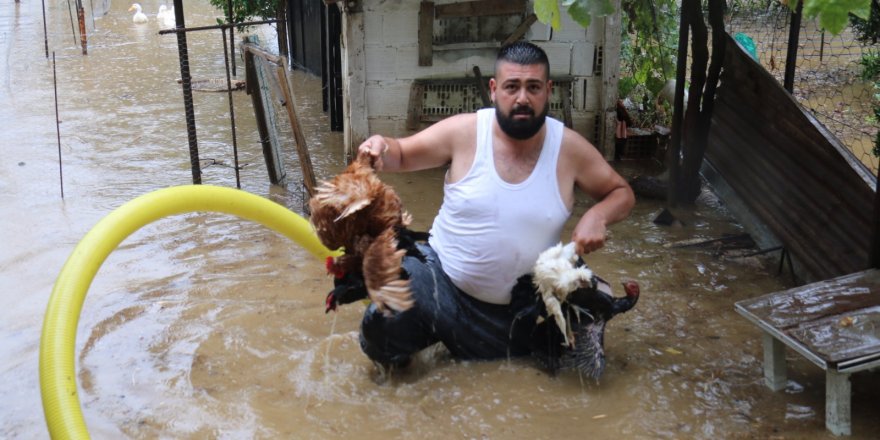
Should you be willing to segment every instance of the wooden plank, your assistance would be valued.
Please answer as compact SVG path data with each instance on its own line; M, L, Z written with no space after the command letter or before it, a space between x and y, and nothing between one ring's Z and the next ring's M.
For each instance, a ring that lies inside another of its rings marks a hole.
M799 218L803 209L808 209L814 202L803 192L782 190L786 185L784 169L780 169L767 161L759 160L749 160L749 158L762 157L760 153L745 149L728 149L728 153L709 157L710 161L719 171L754 213L759 216L776 235L780 237L812 274L818 278L828 278L848 272L840 263L847 263L849 259L828 259L815 249L829 249L827 240L830 232L836 232L840 229L822 230L815 217ZM731 129L723 134L727 139L739 145L757 141L755 137L744 138L741 131ZM742 127L735 122L737 115L728 115L733 127ZM811 241L793 239L791 238L813 236ZM832 246L836 246L834 237L830 237ZM721 118L721 113L716 113L716 117ZM800 203L808 204L803 207Z
M407 130L414 131L418 129L422 116L422 107L425 87L424 83L418 81L414 81L411 86L408 108L406 126Z
M472 70L473 70L476 86L480 95L481 103L482 101L483 108L492 107L492 103L481 72L478 66L474 65Z
M570 92L571 82L564 82L559 84L560 90L562 111L563 115L563 120L565 127L572 128L573 123L572 118L571 107Z
M807 158L814 157L820 160L832 160L843 157L822 134L820 128L810 120L809 115L788 93L781 89L775 79L757 66L752 66L753 62L739 50L731 47L727 52L727 59L722 81L722 89L727 82L729 103L744 113L751 114L760 119L760 123L755 125L749 129L776 131L775 143L792 153L797 153L799 158ZM846 169L852 169L849 165L838 159L832 166L846 165ZM724 92L719 88L719 98L724 100ZM810 144L809 148L802 148L803 143Z
M781 151L775 146L773 136L779 133L765 133L762 129L742 130L738 128L760 122L748 116L751 112L733 111L720 102L716 109L718 118L713 128L724 140L713 139L714 145L725 141L730 147L712 157L732 156L725 174L732 175L743 173L751 165L763 168L748 180L753 185L766 187L768 198L778 194L784 195L783 204L792 205L787 207L778 206L779 215L770 221L785 218L805 224L834 222L833 215L851 220L847 228L834 228L831 233L840 233L846 238L844 242L854 244L862 242L869 226L867 214L861 205L861 201L870 196L869 189L859 183L837 178L841 173L826 172L824 176L820 174L822 162L798 159L794 153ZM815 238L832 243L837 239L826 234ZM840 194L840 188L852 188L845 194ZM856 199L860 189L866 192ZM811 215L802 218L804 211ZM827 228L823 226L822 230L827 232Z
M435 18L439 19L457 17L468 17L491 16L521 14L526 12L526 0L479 0L475 1L462 2L437 5L434 10Z
M471 42L451 43L434 45L432 50L437 52L452 51L474 50L489 49L499 49L501 46L501 42L497 41L479 41L477 42Z
M423 1L420 3L419 16L418 41L418 66L431 66L433 63L433 28L435 12L435 7L433 2L429 1Z
M343 38L345 49L342 77L343 85L343 113L344 117L343 128L344 147L347 158L354 158L357 146L369 136L368 113L366 95L366 85L364 17L364 13L348 10L343 15Z
M807 116L800 105L766 72L746 57L738 48L729 46L712 122L707 159L745 202L769 227L804 265L814 278L829 278L867 268L869 235L871 229L870 208L874 193L864 174L840 151L840 147L815 120Z
M736 120L742 117L737 114L726 114L722 108L717 115L733 125L722 134L729 141L735 141L740 148L729 148L726 154L710 155L709 159L740 194L752 193L746 203L757 211L762 211L764 221L780 236L789 248L800 250L795 254L800 258L814 258L818 260L810 269L822 279L866 268L867 250L864 244L868 226L865 210L854 203L847 204L843 199L849 197L839 192L857 192L856 190L844 191L845 185L829 186L824 184L820 178L808 178L804 173L798 173L799 164L786 161L773 160L774 150L770 139L756 137L754 133L744 136L745 131L735 129L745 124L736 124ZM749 144L766 146L763 151L750 149Z
M297 152L301 167L303 179L309 198L315 195L315 190L317 185L306 141L296 112L295 103L293 97L293 89L286 71L287 64L286 59L282 56L282 63L277 65L277 72L283 95L285 101L284 105L294 134Z
M602 119L597 147L602 151L605 158L609 160L613 159L615 150L615 135L617 123L616 114L616 108L619 96L618 89L621 61L620 63L622 20L618 19L605 19L603 23L602 43L596 47L596 59L592 69L599 67L601 76L598 80L599 106L598 111ZM614 3L620 5L619 1Z
M523 21L501 44L503 46L507 45L516 41L523 37L523 36L529 29L537 20L536 14L529 14Z
M265 162L269 179L272 184L282 184L285 178L285 174L282 162L278 160L270 140L270 134L264 109L264 98L261 92L254 53L245 49L244 51L245 61L246 83L246 90L251 97Z
M753 122L749 129L766 133L772 142L769 146L784 151L788 155L786 161L798 166L812 167L812 177L828 182L824 176L832 170L831 177L848 179L848 184L856 188L865 181L853 169L847 160L828 141L808 117L808 113L785 92L781 90L773 78L768 76L760 82L746 82L735 77L732 81L722 80L729 85L719 88L719 103L726 103ZM729 71L736 72L736 66Z

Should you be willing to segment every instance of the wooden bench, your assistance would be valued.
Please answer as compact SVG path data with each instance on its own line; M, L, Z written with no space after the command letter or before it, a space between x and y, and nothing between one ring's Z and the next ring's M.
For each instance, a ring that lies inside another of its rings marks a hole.
M735 310L763 330L764 376L766 385L776 392L786 387L785 346L788 346L826 371L826 398L825 419L827 429L836 435L851 435L851 393L850 374L880 366L880 278L880 270L873 269L737 302Z

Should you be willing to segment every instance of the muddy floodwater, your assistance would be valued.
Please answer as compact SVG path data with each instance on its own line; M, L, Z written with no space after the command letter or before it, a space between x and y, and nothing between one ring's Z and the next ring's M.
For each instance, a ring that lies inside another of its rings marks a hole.
M745 259L713 247L677 248L669 244L744 232L708 191L697 203L683 227L659 227L652 222L663 203L640 199L630 218L612 228L606 248L586 258L593 270L616 285L629 278L640 281L643 295L635 308L609 322L606 335L607 370L597 383L567 372L551 377L526 358L483 363L455 361L442 350L427 350L408 370L382 383L356 342L362 303L341 307L338 313L324 314L324 297L332 284L321 262L287 239L258 224L219 214L197 213L161 219L132 234L104 262L88 292L79 321L76 342L76 378L85 421L94 438L364 438L484 438L593 439L720 438L831 439L824 427L824 372L789 351L789 387L775 394L763 386L760 332L734 311L734 302L792 286L787 273L777 274L778 252ZM161 188L192 183L175 36L158 34L158 0L141 1L149 23L133 25L128 2L95 1L86 3L89 28L89 54L83 57L73 36L66 2L46 2L49 57L45 54L41 2L0 3L0 371L4 399L0 399L0 438L48 438L39 392L39 341L43 315L57 274L77 243L100 219L133 198ZM233 94L242 188L303 213L303 198L294 150L288 150L289 185L269 185L249 97L239 90ZM194 105L204 184L236 187L227 94L195 92ZM321 107L320 78L296 72L296 100L318 178L330 177L343 166L342 134L331 132ZM441 200L441 171L382 176L398 189L419 230L429 228ZM880 385L872 373L853 374L853 438L876 438L880 432L876 400ZM188 34L192 76L196 79L225 78L221 33L212 31ZM211 26L220 13L203 0L185 2L187 26ZM53 80L52 51L55 55L64 199L61 194ZM617 169L626 176L659 171L649 165L625 162ZM587 200L577 201L576 215L590 206ZM240 58L236 77L244 77Z

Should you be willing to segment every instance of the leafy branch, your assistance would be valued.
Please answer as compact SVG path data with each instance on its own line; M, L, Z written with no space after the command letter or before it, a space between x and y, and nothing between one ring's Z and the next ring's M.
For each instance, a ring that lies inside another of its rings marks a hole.
M615 10L610 1L611 0L561 0L562 5L567 11L573 20L585 28L589 26L594 18L600 18L613 14ZM534 11L539 20L543 23L548 23L555 29L561 29L562 25L561 21L560 4L560 0L535 0L534 7Z
M588 27L594 18L604 17L614 13L614 8L609 0L534 0L534 12L542 23L549 24L555 29L561 29L561 10L560 5L565 8L573 20L584 27ZM836 36L847 26L849 14L865 20L869 18L872 0L804 0L803 12L805 17L812 19L818 17L822 27ZM781 3L795 10L800 0L780 0ZM214 3L221 0L210 0Z
M849 15L852 14L861 19L867 20L869 16L871 7L871 0L804 0L803 9L804 16L808 18L819 18L819 22L822 27L835 35L839 34L847 25L849 21ZM795 0L788 5L794 10L797 6L798 0Z
M236 23L245 22L254 16L262 19L275 17L277 13L279 0L209 0L211 5L223 11L225 19L217 19L218 24L226 24L226 21L231 17L231 22ZM232 9L231 14L229 8L231 3Z

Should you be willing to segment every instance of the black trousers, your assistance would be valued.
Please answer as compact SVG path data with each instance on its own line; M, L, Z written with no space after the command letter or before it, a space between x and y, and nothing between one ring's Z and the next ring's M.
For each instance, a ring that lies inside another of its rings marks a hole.
M366 309L361 326L360 344L363 350L371 359L389 365L405 365L415 353L437 342L442 342L454 357L461 359L482 359L486 360L527 355L533 351L535 340L545 340L536 324L540 310L538 296L529 276L522 277L513 291L511 305L501 305L482 302L455 287L443 270L437 254L427 245L419 243L419 248L425 257L423 262L418 257L404 257L403 267L410 280L410 287L416 304L407 311L386 316L371 303Z

